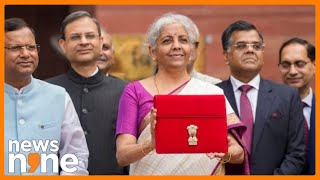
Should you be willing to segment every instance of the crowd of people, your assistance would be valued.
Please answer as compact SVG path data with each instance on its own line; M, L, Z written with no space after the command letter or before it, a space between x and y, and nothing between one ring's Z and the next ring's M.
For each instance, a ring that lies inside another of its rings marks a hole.
M34 30L21 18L5 19L4 49L5 65L5 119L4 123L5 139L5 157L4 174L9 175L233 175L284 175L315 174L315 94L311 87L315 73L315 47L304 39L297 37L285 41L279 49L278 68L284 83L279 84L263 78L260 73L264 63L263 53L266 44L262 34L254 24L241 20L233 22L222 32L221 40L224 60L230 71L230 77L225 81L197 72L193 67L196 60L199 41L199 29L189 17L181 14L167 13L154 20L146 34L146 41L151 59L156 63L155 73L147 78L132 82L127 82L113 76L108 72L114 63L114 49L111 36L92 15L85 11L77 11L67 15L61 24L59 44L71 68L64 74L43 81L32 76L38 65L40 46L37 42ZM214 152L187 154L156 154L155 149L155 128L157 124L157 109L154 108L153 99L155 95L223 95L225 99L228 149L226 153ZM19 155L29 157L39 152L39 148L25 140L40 142L49 141L50 148L42 149L41 153L48 155L55 154L62 160L64 155L72 154L77 157L77 162L73 165L71 159L65 159L69 166L74 165L75 171L70 172L60 167L59 172L53 163L48 162L45 171L39 166L33 168L30 164L25 167ZM54 140L59 142L56 150L53 145ZM12 141L18 142L13 148Z

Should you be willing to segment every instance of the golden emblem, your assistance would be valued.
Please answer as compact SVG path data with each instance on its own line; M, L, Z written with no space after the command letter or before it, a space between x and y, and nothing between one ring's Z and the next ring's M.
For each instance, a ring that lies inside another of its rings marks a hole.
M198 127L195 125L189 125L187 128L189 136L188 140L188 144L191 146L193 146L197 145L197 142L198 140L196 136L197 131Z

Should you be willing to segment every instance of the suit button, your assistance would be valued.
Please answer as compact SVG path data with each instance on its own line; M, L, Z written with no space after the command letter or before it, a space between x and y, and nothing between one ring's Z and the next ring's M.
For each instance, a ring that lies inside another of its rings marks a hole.
M88 112L89 111L85 108L83 108L82 111L83 114L87 114Z
M84 131L84 135L87 135L89 133L86 131Z
M83 92L86 93L90 92L89 91L88 88L83 88Z

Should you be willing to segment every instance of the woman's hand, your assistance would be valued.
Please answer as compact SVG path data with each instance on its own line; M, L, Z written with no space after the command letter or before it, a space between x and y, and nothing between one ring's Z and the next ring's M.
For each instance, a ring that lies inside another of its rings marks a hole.
M207 153L207 156L211 159L216 158L220 158L221 159L225 157L225 156L229 154L227 153L228 154L222 153L214 152L216 153ZM230 146L231 137L230 139L229 134L227 138L228 142L228 150Z
M207 153L207 155L210 159L217 158L223 158L225 155L225 153Z
M137 144L137 139L135 136L128 134L121 134L117 136L116 141L117 151L116 155L118 163L121 166L126 166L141 159L146 156L153 153L152 151L154 150L155 146L155 135L154 131L156 124L156 114L157 110L151 107L151 111L145 117L144 122L147 124L143 127L146 127L150 123L151 139L152 140L148 139L144 140L144 141Z
M151 137L151 141L149 147L153 149L155 148L155 133L156 119L156 115L157 111L156 109L152 107L150 112L149 119L150 127Z
M207 153L207 156L211 159L216 158L220 158L222 162L227 162L235 164L241 164L243 161L244 157L244 153L243 149L238 143L233 136L229 133L227 138L228 140L228 153L216 153L218 152L212 153Z

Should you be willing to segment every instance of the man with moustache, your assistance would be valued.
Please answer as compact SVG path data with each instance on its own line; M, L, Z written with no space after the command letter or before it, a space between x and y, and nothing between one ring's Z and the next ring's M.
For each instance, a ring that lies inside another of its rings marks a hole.
M58 167L54 167L54 163L47 163L45 173L40 165L33 171L29 165L27 172L23 172L22 168L25 164L14 159L14 165L10 166L10 154L29 156L41 153L49 155L55 154L60 156L60 158L67 154L72 154L76 156L78 160L78 164L72 167L76 169L74 173L69 173L62 170L59 175L87 175L88 158L89 154L84 133L82 129L74 106L69 95L64 88L51 84L35 78L32 75L38 66L39 58L40 45L36 43L35 34L33 30L23 19L17 18L5 19L4 52L5 71L4 98L4 137L5 144L4 153L4 174L9 175L58 175ZM36 142L40 145L40 143L50 142L49 148L42 151L30 144L31 141ZM21 146L21 150L15 148L11 148L9 141L18 141ZM51 142L58 142L58 151L52 150ZM13 172L9 171L12 167ZM22 149L31 149L29 151Z

